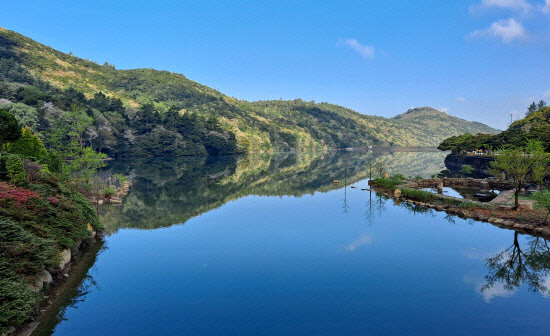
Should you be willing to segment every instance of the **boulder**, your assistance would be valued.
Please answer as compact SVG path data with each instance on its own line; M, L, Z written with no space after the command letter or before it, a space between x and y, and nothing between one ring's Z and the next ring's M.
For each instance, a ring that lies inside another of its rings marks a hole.
M520 201L520 202L519 206L521 210L532 211L534 208L534 201Z
M94 239L96 235L96 231L94 231L92 226L89 222L87 225L87 228L90 233L90 238Z
M504 226L509 227L513 227L515 223L514 222L509 220L505 220L502 224Z
M82 245L82 240L80 240L76 242L75 243L71 248L71 251L72 255L78 254L77 253L79 250L81 243Z
M60 254L60 262L58 266L59 269L64 269L66 265L70 262L72 256L71 251L70 249L64 249Z
M50 284L53 280L53 279L50 273L46 270L42 270L39 274L38 272L36 283L35 281L35 287L39 288L37 289L42 289L44 285L46 285Z
M401 190L399 189L395 189L394 192L394 197L400 197L401 195Z

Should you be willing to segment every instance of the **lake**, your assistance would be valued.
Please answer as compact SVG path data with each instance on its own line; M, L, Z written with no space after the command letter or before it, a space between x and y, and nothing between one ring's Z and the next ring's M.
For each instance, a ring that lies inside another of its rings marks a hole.
M106 170L131 176L135 184L121 206L104 206L100 209L102 222L108 233L105 242L80 285L66 298L67 304L54 319L41 323L33 335L404 335L548 335L545 311L550 307L549 285L550 248L544 240L522 235L484 223L450 216L445 213L394 202L366 189L368 178L382 170L405 175L429 177L444 170L444 152L395 153L339 152L298 153L188 158L114 160Z

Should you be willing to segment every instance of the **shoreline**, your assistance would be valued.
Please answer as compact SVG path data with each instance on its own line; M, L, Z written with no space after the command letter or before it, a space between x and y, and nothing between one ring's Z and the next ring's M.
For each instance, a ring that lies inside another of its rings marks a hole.
M442 183L446 187L445 182L455 182L459 180L466 184L477 183L489 185L487 180L461 179L452 179L443 178L439 179L429 179L414 181L405 181L393 190L377 186L375 180L370 180L369 184L374 191L380 192L389 198L392 198L396 204L404 202L410 204L420 207L432 209L439 212L445 212L450 215L454 215L463 218L489 223L500 228L508 229L521 233L543 238L550 241L550 225L539 220L541 216L527 202L519 211L513 210L508 205L497 203L475 201L444 195L428 192L424 192L432 195L431 199L421 200L403 194L403 191L414 189L423 188L427 185L433 187L438 183ZM503 183L502 181L496 180L492 181L496 183Z
M95 263L97 256L105 244L102 234L98 234L93 237L83 241L78 248L75 253L71 253L71 259L65 264L63 268L51 274L51 281L47 283L48 287L42 290L43 299L38 302L33 313L28 320L1 335L25 336L46 334L45 327L50 331L58 322L56 319L59 313L67 304L86 276L90 267ZM55 322L55 325L43 324L46 322ZM35 331L43 330L37 334Z

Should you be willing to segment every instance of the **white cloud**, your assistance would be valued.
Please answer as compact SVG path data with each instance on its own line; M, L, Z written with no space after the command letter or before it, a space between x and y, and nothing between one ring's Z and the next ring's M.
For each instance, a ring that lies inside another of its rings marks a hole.
M475 31L470 34L470 37L476 38L483 37L493 37L500 38L504 43L509 43L515 40L522 40L526 39L528 34L527 32L521 23L512 18L503 20L493 22L489 28L484 29Z
M466 98L464 97L458 97L454 99L458 102L465 102L466 100Z
M480 4L476 5L470 7L470 11L475 11L479 9L492 8L497 8L522 11L525 15L534 8L530 3L525 0L482 0Z
M550 98L550 90L548 90L544 93L544 97L546 98Z
M442 107L440 108L439 109L439 110L445 113L448 113L449 109L448 107Z
M375 52L374 47L360 44L356 39L345 39L344 44L350 47L361 55L364 59L374 58L375 54Z
M545 14L550 14L550 0L545 0L545 4L543 8L542 7L542 12Z

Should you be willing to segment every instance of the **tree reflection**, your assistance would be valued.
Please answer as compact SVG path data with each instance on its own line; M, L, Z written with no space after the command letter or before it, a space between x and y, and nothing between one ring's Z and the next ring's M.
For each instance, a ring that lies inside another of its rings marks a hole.
M550 248L547 241L541 238L532 238L525 249L521 248L518 238L518 233L515 231L513 244L503 251L492 257L487 259L486 263L489 272L485 277L486 283L481 290L484 291L491 289L496 283L501 283L505 289L511 291L519 288L522 284L526 284L529 290L533 292L540 292L544 294L550 292L545 283L550 272Z

